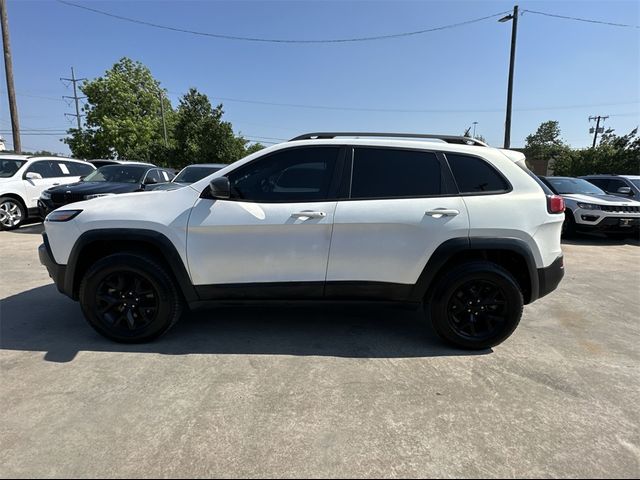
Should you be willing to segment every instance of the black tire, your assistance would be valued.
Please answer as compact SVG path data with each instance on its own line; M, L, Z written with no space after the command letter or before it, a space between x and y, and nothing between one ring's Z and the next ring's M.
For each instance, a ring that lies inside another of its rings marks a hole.
M19 228L28 218L27 210L21 201L11 197L0 197L0 230L13 230Z
M565 212L565 219L562 226L562 231L561 236L566 238L570 238L576 235L576 224L574 216L571 211L567 209Z
M487 261L473 261L456 266L437 281L437 286L425 311L430 314L432 324L437 335L451 345L465 349L486 349L500 344L512 334L518 325L523 312L523 296L518 283L510 273L498 265ZM474 296L473 291L477 291L478 295Z
M126 343L140 343L149 341L159 337L165 333L179 320L182 309L182 298L173 279L166 269L153 259L140 254L128 253L118 253L100 259L88 269L81 282L79 296L82 311L89 324L102 335L117 342Z

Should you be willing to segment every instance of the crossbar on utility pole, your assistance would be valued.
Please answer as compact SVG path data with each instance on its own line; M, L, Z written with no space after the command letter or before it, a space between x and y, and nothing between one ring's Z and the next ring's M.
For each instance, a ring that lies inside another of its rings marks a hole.
M505 127L504 148L510 148L510 142L511 127L512 113L513 87L514 72L517 31L518 15L519 9L518 5L514 5L513 14L502 18L498 21L502 22L512 20L512 26L511 45L509 71L507 101Z
M78 130L82 130L81 121L81 117L79 103L80 98L77 94L77 83L81 81L86 80L85 78L76 79L73 66L71 69L71 78L62 78L59 80L71 82L73 86L73 96L62 96L65 98L74 99L75 103L76 114L64 114L70 116L75 116L77 120L77 126Z
M11 120L14 152L21 153L21 144L19 123L18 112L14 87L12 61L9 34L8 18L6 8L6 0L0 0L0 11L4 56L7 89Z

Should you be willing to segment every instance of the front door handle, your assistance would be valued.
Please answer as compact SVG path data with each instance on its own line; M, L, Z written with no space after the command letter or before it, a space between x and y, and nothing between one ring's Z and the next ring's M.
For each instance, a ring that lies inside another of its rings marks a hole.
M296 218L322 218L326 217L326 213L325 212L317 211L303 211L299 212L291 213L291 217Z
M444 216L455 216L459 215L460 211L455 209L437 208L436 209L428 210L424 214L434 217L432 218L440 218Z

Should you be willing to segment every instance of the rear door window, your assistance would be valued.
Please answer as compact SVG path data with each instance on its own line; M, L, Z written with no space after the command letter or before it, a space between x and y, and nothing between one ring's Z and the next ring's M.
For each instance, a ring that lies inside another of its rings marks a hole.
M31 173L31 172L39 174L43 178L55 178L64 176L63 172L58 165L57 162L44 160L40 160L42 161L37 161L30 165L25 173Z
M354 153L350 193L351 199L380 199L437 196L444 193L441 163L433 152L407 150L388 148L355 148Z
M63 172L67 176L85 176L93 172L94 170L93 166L88 163L85 164L77 162L59 162L61 168Z
M451 168L460 193L465 194L492 193L500 193L508 191L510 189L508 184L502 175L491 165L486 161L477 157L450 153L446 153L446 157Z

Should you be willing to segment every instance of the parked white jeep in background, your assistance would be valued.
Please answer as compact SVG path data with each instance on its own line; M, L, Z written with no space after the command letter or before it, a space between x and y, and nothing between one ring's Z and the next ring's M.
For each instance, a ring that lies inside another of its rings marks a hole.
M19 227L31 216L38 216L37 202L43 191L53 186L77 182L80 178L94 171L95 167L88 162L60 157L38 157L19 155L1 154L0 159L0 230L11 230Z
M61 292L78 301L87 320L99 333L119 342L141 342L160 336L176 323L185 305L195 309L222 300L359 300L404 302L423 308L439 336L458 347L480 349L496 345L510 336L520 321L523 306L554 290L564 274L560 235L564 214L563 198L553 194L525 167L523 154L489 147L477 140L461 137L398 134L314 133L261 150L186 187L172 191L126 194L79 202L50 213L45 222L44 244L39 249L40 258Z

